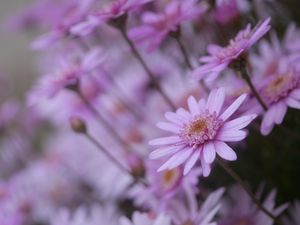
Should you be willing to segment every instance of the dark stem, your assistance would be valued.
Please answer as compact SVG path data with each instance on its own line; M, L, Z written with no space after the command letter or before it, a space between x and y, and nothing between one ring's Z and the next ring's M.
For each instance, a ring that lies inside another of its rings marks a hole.
M111 125L109 122L107 122L105 118L94 108L86 98L82 95L80 91L75 91L79 97L90 111L92 112L99 122L100 124L104 126L106 130L107 129L117 142L129 152L131 151L131 149L130 147L115 130Z
M242 67L240 71L242 77L246 82L250 88L252 92L252 93L260 104L265 111L269 110L268 109L267 105L265 103L260 96L252 82L250 77L248 73L246 68L244 67Z
M125 171L131 176L133 176L131 172L116 159L112 156L106 148L92 136L87 132L83 134L98 148L96 149L98 149L105 155L116 165L123 171Z
M146 73L155 86L155 87L167 104L174 110L176 110L176 106L175 105L168 96L163 90L160 84L157 80L152 72L145 62L144 60L137 50L132 42L129 38L126 32L122 27L121 29L119 29L124 39L130 47L132 52L136 58L140 63L146 72Z
M178 45L184 60L187 67L191 70L193 70L194 69L189 59L188 53L185 47L182 42L181 38L179 37L175 37L175 39Z
M243 181L239 175L226 164L223 159L222 159L218 156L217 155L217 160L220 165L235 181L239 183L253 201L261 211L262 211L269 217L273 220L280 224L275 216L264 207L256 197L247 184Z

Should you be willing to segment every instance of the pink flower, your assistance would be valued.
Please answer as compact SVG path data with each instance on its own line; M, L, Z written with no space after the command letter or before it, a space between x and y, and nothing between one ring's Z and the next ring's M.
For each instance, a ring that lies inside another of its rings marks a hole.
M207 101L201 99L198 103L195 98L190 96L188 100L189 112L181 107L175 112L169 112L164 115L169 122L164 122L158 123L158 127L164 130L174 133L174 135L166 137L155 139L150 142L150 145L161 146L150 154L150 158L154 159L172 155L158 170L172 169L184 163L184 175L188 174L199 158L204 176L210 175L210 165L215 159L216 153L221 157L227 160L236 160L236 153L224 142L235 142L243 140L247 135L246 131L241 130L249 124L256 116L255 114L247 115L228 121L227 121L237 110L247 97L245 93L238 98L225 110L221 112L225 96L224 89L220 88L212 91L208 97Z
M75 35L84 36L90 34L94 29L100 25L121 17L125 15L130 11L138 7L151 1L153 0L115 0L115 1L105 8L98 11L87 17L87 19L76 24L72 27L71 32L71 33Z
M209 56L205 56L200 58L200 63L204 63L192 73L192 76L198 80L205 78L208 76L207 80L211 80L215 79L218 75L234 61L238 59L265 34L269 31L270 27L269 23L271 18L268 18L254 27L254 29L251 29L251 25L249 23L245 30L240 31L234 39L230 40L229 45L225 47L222 47L218 45L212 44L208 46L208 50Z
M261 127L261 133L264 135L268 135L273 128L275 124L281 124L287 111L288 107L300 109L300 75L299 70L295 69L291 64L282 61L277 72L271 76L267 77L262 82L263 84L260 93L268 107L267 112L263 116Z
M156 216L152 216L151 214L136 212L135 211L132 218L132 222L127 218L126 217L122 217L120 220L120 225L171 225L171 221L169 217L168 216L164 214L160 214Z
M181 22L190 21L196 18L202 14L207 10L207 6L202 4L202 5L197 4L197 0L189 0L181 1L175 0L170 3L166 8L164 12L160 13L147 12L143 14L142 20L143 24L140 26L133 28L129 31L129 37L137 43L143 43L148 42L147 49L150 51L156 49L166 37L170 32L176 32Z

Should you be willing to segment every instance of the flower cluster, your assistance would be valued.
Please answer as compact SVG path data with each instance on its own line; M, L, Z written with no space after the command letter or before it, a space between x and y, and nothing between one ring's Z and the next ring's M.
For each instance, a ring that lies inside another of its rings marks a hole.
M292 14L296 4L265 0L213 0L35 0L30 6L7 20L6 26L12 31L23 33L33 32L41 34L32 40L30 46L32 51L38 51L39 57L36 61L36 73L41 74L23 96L23 103L17 96L12 97L4 75L0 74L0 225L101 225L271 225L276 224L295 225L300 223L299 190L299 132L300 122L298 116L300 105L300 30L297 26L297 15Z

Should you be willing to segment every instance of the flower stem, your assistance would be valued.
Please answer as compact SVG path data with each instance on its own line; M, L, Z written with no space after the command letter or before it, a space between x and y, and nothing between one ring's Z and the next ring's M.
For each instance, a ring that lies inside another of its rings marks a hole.
M184 60L187 67L191 70L193 70L194 69L189 59L189 57L186 49L180 37L175 37L175 39L178 45Z
M242 77L246 82L250 88L252 92L252 93L260 104L265 111L269 110L268 109L267 105L265 103L260 96L252 82L247 70L246 67L242 67L240 70L241 75Z
M84 97L80 91L75 91L79 97L90 111L92 112L102 126L104 126L107 131L108 129L108 131L121 146L124 147L127 152L131 152L131 148L128 143L123 140L122 138L115 130L111 125L109 122L107 122L105 118L92 106L88 100Z
M167 104L174 110L176 109L176 107L175 105L164 91L152 72L145 62L144 60L137 50L132 42L129 38L124 28L121 28L119 29L124 39L130 47L132 52L136 58L140 63L146 72L149 78L153 83L155 86L155 87Z
M269 217L274 221L275 221L279 224L280 224L275 216L263 206L260 202L256 197L249 187L234 170L229 167L224 161L224 160L217 156L217 160L219 164L234 180L239 183L253 201L261 211L262 211Z

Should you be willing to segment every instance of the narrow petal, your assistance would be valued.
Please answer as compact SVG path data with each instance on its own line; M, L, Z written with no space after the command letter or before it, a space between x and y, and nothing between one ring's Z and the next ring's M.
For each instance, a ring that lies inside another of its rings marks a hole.
M183 149L174 155L168 160L157 170L159 172L168 169L173 169L173 168L177 167L185 162L190 156L193 152L193 150L191 149Z
M177 126L174 124L166 122L159 122L158 124L157 122L157 127L158 127L163 130L171 132L176 134L179 133L181 128Z
M203 157L205 162L209 164L213 162L215 158L216 154L215 146L214 146L213 142L208 142L210 143L205 144L203 148Z
M200 155L200 153L201 151L197 149L197 150L194 151L194 152L188 160L186 164L185 165L184 170L183 174L184 173L185 176L192 168L195 164L198 159L199 159Z
M214 143L217 154L222 158L226 160L233 161L237 159L237 156L233 149L225 143L224 142L216 141Z
M293 108L300 109L300 102L292 98L287 98L286 100L286 104L289 106Z
M277 112L275 116L275 123L277 124L281 124L287 111L287 106L284 102L280 102L278 105L277 110Z
M244 94L240 96L224 111L220 117L223 121L226 121L235 111L236 113L236 111L245 100L247 96L247 94Z
M164 137L155 139L150 141L149 144L152 145L163 145L174 144L180 142L181 142L181 138L177 136L167 136L169 137Z
M220 131L220 132L216 138L217 140L227 142L235 142L243 140L247 135L247 132L242 130L237 130L239 131Z
M202 157L200 158L201 160L201 166L203 171L203 175L204 177L208 177L211 171L211 169L210 165L206 163Z
M290 97L291 97L297 100L300 100L300 89L297 89L295 90L290 93Z
M226 131L229 130L239 130L244 128L249 125L251 121L255 119L257 115L256 114L253 114L249 115L243 116L233 120L227 122L223 125L222 130Z
M212 91L211 92L208 98L207 102L206 107L211 113L216 112L217 114L218 115L223 105L225 96L225 92L224 88L219 88Z
M165 147L159 148L151 152L149 156L150 159L155 159L163 157L167 155L173 154L182 149L184 147L182 146L169 146Z
M270 107L263 117L263 119L261 125L261 129L260 129L262 134L264 135L268 135L271 131L274 126L277 110L277 105L274 105Z
M184 119L176 114L177 113L172 112L169 112L165 113L165 118L169 121L178 125L182 125L184 123L185 119Z
M196 115L200 113L199 106L196 100L193 96L190 96L188 99L188 105L190 112L194 115Z

